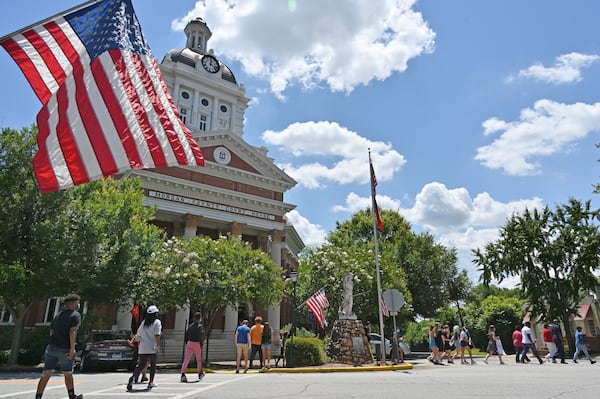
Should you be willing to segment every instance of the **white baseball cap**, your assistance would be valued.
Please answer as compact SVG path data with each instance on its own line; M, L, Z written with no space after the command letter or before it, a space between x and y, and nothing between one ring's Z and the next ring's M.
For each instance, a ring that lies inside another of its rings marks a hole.
M148 307L147 312L147 313L151 314L160 312L159 311L159 310L156 305L152 305Z

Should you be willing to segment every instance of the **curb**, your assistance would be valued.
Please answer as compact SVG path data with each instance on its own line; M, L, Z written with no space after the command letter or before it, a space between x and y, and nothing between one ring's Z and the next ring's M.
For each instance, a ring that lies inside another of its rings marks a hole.
M383 371L387 371L408 370L413 369L413 365L410 363L404 363L406 364L383 366L370 366L364 367L360 366L354 367L342 367L320 368L316 367L290 368L282 368L261 370L258 372L267 373L318 373L341 372L362 372Z

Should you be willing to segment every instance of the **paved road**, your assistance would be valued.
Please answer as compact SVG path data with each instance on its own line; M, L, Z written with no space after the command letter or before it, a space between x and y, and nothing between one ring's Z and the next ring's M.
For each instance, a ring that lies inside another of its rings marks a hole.
M600 366L582 360L579 364L515 364L499 365L494 358L486 365L480 361L475 365L461 365L433 366L425 361L416 361L413 370L372 372L343 372L290 374L284 373L260 373L236 374L230 371L208 374L202 382L183 384L178 382L178 373L162 371L155 378L159 386L150 391L142 390L144 385L135 386L140 392L127 393L125 387L129 374L123 373L75 374L77 393L83 393L85 398L109 399L128 397L138 398L177 399L189 398L252 399L288 398L292 399L323 398L439 398L525 398L529 399L546 398L600 398ZM0 375L0 398L20 399L33 397L39 373L5 373ZM67 399L62 377L58 375L52 378L44 399Z

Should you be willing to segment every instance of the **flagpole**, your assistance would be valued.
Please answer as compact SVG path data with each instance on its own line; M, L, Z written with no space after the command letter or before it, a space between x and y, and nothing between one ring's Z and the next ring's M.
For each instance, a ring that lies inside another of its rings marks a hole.
M29 30L35 26L42 25L47 22L55 19L60 16L66 15L80 10L89 6L95 3L97 3L104 0L90 0L83 3L49 17L17 30L9 34L0 37L0 42L2 42L6 39L13 36Z
M379 257L378 237L377 230L376 205L374 180L370 148L367 154L369 154L369 158L371 189L372 208L373 226L374 247L377 283L377 298L379 321L381 340L381 348L382 346L381 354L382 364L385 364L386 360L386 355L384 329L381 301L382 296Z

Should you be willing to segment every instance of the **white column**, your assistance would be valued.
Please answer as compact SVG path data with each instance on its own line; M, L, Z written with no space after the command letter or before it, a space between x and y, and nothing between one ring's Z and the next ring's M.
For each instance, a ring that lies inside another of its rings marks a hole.
M234 332L236 329L238 325L238 314L237 309L231 306L227 306L224 311L225 318L224 325L224 331L227 332Z
M279 231L272 231L272 233L267 244L267 249L272 260L280 268L282 264L281 251L282 253L282 233ZM276 304L268 308L268 320L274 332L274 341L279 342L279 333L281 326L281 313L280 304Z
M279 303L271 306L270 305L268 309L267 322L268 320L274 333L274 337L278 337L279 335L280 325L281 321L280 314L280 305Z
M174 326L173 330L181 330L185 331L189 322L189 311L190 307L189 304L185 304L181 309L177 309L175 315L175 319Z
M213 97L213 104L212 109L213 107L212 114L210 124L210 130L217 130L218 128L219 105L219 101L217 97Z
M190 214L186 214L185 216L185 220L184 239L189 240L196 236L197 228L199 222L201 218L201 216Z

